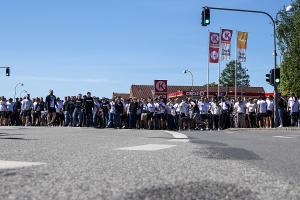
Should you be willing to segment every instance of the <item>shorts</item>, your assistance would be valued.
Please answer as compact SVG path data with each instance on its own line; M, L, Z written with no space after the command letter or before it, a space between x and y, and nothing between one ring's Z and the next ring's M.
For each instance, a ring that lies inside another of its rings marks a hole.
M23 112L23 116L26 117L30 117L31 115L31 110L24 110Z
M267 114L266 112L267 117L273 117L273 111L269 110L267 110Z
M6 119L7 115L7 111L0 111L0 115L1 117L5 117Z
M56 109L54 108L49 108L48 111L48 113L56 113Z
M267 113L258 113L258 117L257 115L258 119L258 120L262 120L267 117Z
M149 112L148 114L147 112L147 120L155 119L154 118L154 113L153 112Z
M147 121L147 113L142 113L141 116L141 120L143 121Z

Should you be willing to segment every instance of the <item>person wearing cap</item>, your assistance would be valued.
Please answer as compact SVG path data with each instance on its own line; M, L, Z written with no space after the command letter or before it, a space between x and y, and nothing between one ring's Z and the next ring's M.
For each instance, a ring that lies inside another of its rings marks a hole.
M54 122L56 118L56 112L57 100L55 95L53 95L53 90L49 90L49 95L46 97L45 102L47 113L48 111L47 118L47 122L48 126L53 125Z

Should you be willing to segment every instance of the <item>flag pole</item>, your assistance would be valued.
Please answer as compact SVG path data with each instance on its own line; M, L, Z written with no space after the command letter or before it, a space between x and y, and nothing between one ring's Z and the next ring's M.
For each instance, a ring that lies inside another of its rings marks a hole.
M218 99L220 96L220 75L221 61L221 48L220 50L221 46L221 28L220 26L219 39L219 61L218 65L219 63L218 68Z
M238 32L236 29L235 33L236 31L236 43L235 58L235 102L237 98L237 53L238 39Z
M207 72L207 98L209 98L209 73L210 59L210 53L209 49L210 47L208 49L208 57ZM210 30L208 30L208 46L210 46L210 34Z

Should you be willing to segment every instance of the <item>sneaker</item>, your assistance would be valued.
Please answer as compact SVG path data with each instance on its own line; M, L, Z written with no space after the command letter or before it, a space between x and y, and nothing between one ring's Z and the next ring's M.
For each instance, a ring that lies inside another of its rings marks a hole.
M282 128L284 126L280 125L279 128Z

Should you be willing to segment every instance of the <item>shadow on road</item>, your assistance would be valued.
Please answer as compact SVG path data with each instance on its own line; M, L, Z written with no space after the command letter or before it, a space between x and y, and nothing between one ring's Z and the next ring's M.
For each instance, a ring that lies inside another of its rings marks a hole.
M183 183L179 185L169 185L155 186L148 188L138 190L128 193L127 193L115 199L134 200L144 199L151 200L165 200L176 199L180 200L187 199L216 200L220 200L224 199L237 200L243 199L252 200L257 200L257 194L253 192L249 189L240 187L238 185L219 182L215 182L206 180L206 181L197 182Z

